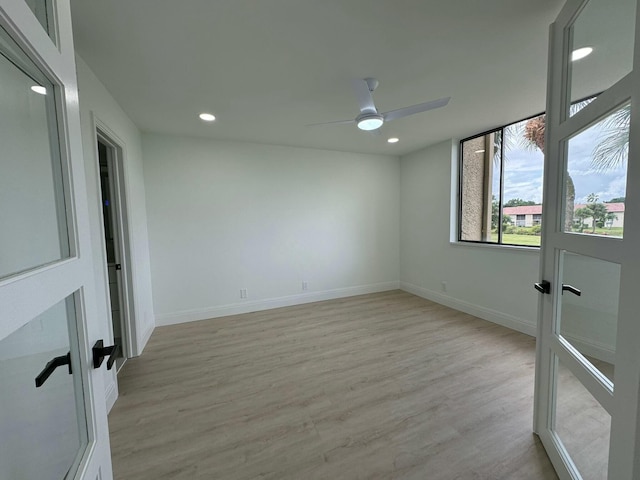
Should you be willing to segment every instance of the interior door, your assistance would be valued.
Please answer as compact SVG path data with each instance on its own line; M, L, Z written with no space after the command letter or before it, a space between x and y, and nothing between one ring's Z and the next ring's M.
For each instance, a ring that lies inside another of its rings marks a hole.
M637 0L569 0L551 28L546 131L546 145L541 282L535 285L541 294L537 349L535 427L561 479L609 479L622 480L640 478L638 438L638 398L640 371L640 325L638 321L640 265L637 249L640 244L640 181L637 104L640 99L636 26Z
M78 478L94 480L112 478L104 389L102 375L95 367L109 353L108 349L93 349L99 338L85 182L82 156L75 62L68 0L0 0L0 209L0 411L0 478L30 478L47 479Z

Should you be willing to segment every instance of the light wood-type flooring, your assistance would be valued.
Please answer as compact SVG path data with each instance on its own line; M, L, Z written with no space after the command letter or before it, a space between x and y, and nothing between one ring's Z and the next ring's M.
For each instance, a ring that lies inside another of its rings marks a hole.
M115 477L120 480L169 479L443 479L557 479L532 426L535 342L533 338L400 291L393 291L157 328L141 357L128 361L118 376L120 395L109 417Z

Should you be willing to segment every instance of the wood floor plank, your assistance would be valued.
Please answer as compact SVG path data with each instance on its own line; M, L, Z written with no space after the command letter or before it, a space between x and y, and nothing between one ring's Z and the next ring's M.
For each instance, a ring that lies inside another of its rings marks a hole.
M109 417L114 471L117 479L393 479L557 479L538 439L531 433L535 339L398 290L159 328L156 329L142 357L128 361L119 374L120 396Z

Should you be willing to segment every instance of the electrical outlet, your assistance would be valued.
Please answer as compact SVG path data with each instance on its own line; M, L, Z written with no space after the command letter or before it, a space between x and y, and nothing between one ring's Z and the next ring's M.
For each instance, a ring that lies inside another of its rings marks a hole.
M247 289L241 289L240 292L240 298L242 299L246 299L247 297Z
M447 282L445 281L444 280L441 284L441 288L443 292L446 292L447 290Z
M303 281L302 284L302 290L304 291L308 290L308 283L307 281Z

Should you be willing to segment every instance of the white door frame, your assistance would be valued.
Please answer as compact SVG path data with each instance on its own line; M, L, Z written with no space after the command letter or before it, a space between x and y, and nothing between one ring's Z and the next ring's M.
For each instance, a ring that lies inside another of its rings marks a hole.
M95 154L96 162L100 162L97 147L98 140L107 146L113 153L113 157L110 162L113 168L110 172L110 179L112 183L115 200L114 211L118 227L116 232L118 249L122 268L119 280L121 286L120 299L122 304L123 320L125 331L125 343L122 347L125 358L136 356L137 334L135 316L134 292L132 270L133 265L130 233L125 170L124 164L125 158L125 151L124 142L102 121L93 114L93 129L96 139ZM105 283L107 306L110 312L111 307L109 302L110 294L108 284L108 273L105 269ZM104 262L107 266L106 247L104 243L104 225L100 223Z
M639 418L640 358L640 323L637 318L640 302L637 288L640 283L640 187L640 117L637 110L640 105L640 22L636 8L635 54L633 71L604 92L598 98L572 117L566 115L569 98L566 90L570 84L569 62L571 37L568 29L588 0L568 0L550 30L549 75L546 121L545 185L541 266L542 279L551 280L551 295L541 295L537 336L536 383L534 429L539 435L561 479L578 479L573 463L550 429L553 419L555 398L553 387L555 368L552 358L555 354L612 416L608 479L614 480L630 480L640 478ZM563 211L567 150L565 140L585 129L612 110L631 100L630 140L625 211L624 239L564 233ZM602 374L583 360L578 352L555 333L555 322L562 290L557 279L561 271L560 250L566 250L620 264L621 276L615 360L615 390Z
M57 120L63 181L65 185L65 207L69 233L70 253L68 258L39 267L0 280L0 339L4 338L52 306L76 292L77 338L80 347L78 358L73 367L82 379L88 434L88 445L82 454L78 469L73 478L91 480L110 480L112 475L109 440L102 371L93 368L92 347L100 338L100 323L96 315L95 281L85 174L83 158L76 72L69 0L52 1L55 29L53 42L24 0L0 0L0 24L26 54L54 84L57 112Z

